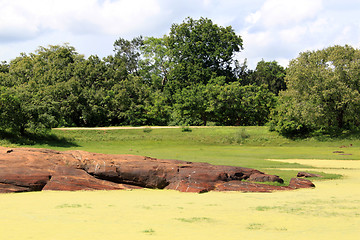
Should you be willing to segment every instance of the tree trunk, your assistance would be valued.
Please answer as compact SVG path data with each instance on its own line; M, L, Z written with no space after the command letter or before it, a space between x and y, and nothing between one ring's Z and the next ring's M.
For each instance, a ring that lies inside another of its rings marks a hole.
M345 107L340 109L339 111L338 109L337 120L337 125L339 126L336 126L340 129L343 129L344 127L344 118L346 105Z
M20 126L20 130L18 131L20 131L20 135L23 136L25 135L25 126L21 125L23 126Z

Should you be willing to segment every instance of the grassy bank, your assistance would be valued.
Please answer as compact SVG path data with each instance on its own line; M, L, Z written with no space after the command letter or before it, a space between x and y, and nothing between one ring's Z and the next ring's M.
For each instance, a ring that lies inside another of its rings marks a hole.
M8 142L4 139L2 145L50 148L60 150L83 150L87 151L114 154L127 154L142 155L160 158L205 162L220 165L230 165L254 168L282 176L287 181L296 174L295 170L290 171L290 169L310 168L304 164L271 161L271 159L317 159L352 160L360 159L360 152L358 146L360 146L360 140L355 137L331 139L318 139L314 138L293 140L285 138L274 132L269 132L267 127L223 127L158 129L150 128L128 129L81 130L55 129L45 138L38 137L21 142ZM329 178L337 177L332 175L325 175ZM336 151L343 151L343 153L333 153Z

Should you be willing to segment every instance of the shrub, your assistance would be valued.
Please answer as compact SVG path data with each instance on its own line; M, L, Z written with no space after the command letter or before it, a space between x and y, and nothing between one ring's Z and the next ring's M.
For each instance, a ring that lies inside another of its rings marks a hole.
M149 133L153 130L149 127L145 127L143 130L144 133Z
M190 126L182 126L181 129L182 132L192 132L192 128L191 130Z

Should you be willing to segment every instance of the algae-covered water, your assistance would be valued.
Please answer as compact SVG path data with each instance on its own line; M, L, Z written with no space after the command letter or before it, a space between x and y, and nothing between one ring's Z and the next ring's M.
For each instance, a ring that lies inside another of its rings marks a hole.
M64 239L68 240L75 239L193 239L290 239L302 238L323 239L360 239L360 161L312 160L285 160L314 166L325 172L343 174L343 179L327 181L315 181L317 188L283 192L265 193L213 192L202 194L182 193L174 191L150 190L118 191L62 192L46 192L7 194L0 194L0 239L16 240L21 239Z

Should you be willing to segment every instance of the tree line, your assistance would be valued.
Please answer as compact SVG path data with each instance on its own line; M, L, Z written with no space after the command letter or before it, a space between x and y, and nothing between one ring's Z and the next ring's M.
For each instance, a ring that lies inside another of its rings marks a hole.
M173 24L168 34L160 38L138 36L130 41L119 37L114 43L114 54L101 59L95 55L87 58L76 52L75 48L67 44L38 48L34 53L22 54L8 63L3 61L0 65L0 129L24 134L29 131L42 131L56 127L77 126L81 127L135 125L263 125L269 123L272 129L284 135L292 135L330 129L356 129L359 125L358 117L353 115L359 106L358 102L360 69L359 51L349 46L342 47L338 46L324 50L303 53L285 69L275 61L268 62L261 60L253 71L249 69L245 61L241 63L234 58L243 48L243 42L231 26L222 27L205 18L197 19L188 18L179 24Z

